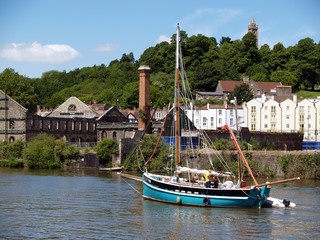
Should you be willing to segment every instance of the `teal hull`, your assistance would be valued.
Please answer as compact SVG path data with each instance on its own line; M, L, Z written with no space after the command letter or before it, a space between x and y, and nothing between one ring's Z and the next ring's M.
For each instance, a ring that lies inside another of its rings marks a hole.
M225 196L221 195L217 189L217 194L213 195L198 194L192 193L182 192L160 188L151 184L146 181L143 181L143 197L146 199L154 200L173 204L208 207L261 207L264 201L269 195L270 188L265 187L260 190L256 188L253 188L246 192L240 189L234 189L234 196Z

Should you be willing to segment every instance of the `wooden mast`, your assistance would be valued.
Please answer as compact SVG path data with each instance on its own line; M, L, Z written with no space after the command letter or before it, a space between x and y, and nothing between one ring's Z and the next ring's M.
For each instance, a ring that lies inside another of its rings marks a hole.
M180 36L179 24L177 25L176 42L176 58L175 85L175 116L176 120L175 129L175 143L176 152L175 150L176 157L175 155L176 163L176 170L179 163L179 152L180 148L179 139L179 129L180 131L179 122L179 41L180 39L179 34Z

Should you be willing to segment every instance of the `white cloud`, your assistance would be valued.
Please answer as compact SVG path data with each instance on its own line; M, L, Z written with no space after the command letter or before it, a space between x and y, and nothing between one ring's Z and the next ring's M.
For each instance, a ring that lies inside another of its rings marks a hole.
M107 43L107 44L97 46L95 49L96 51L103 52L111 52L115 50L120 46L116 44L111 44Z
M166 42L170 43L170 37L168 37L165 35L160 35L156 41L156 43L160 43L165 41Z
M36 41L31 44L25 43L16 43L6 44L0 53L0 57L11 61L20 62L33 62L54 63L64 63L69 61L75 58L79 55L79 52L67 45L61 44L52 44L42 45Z

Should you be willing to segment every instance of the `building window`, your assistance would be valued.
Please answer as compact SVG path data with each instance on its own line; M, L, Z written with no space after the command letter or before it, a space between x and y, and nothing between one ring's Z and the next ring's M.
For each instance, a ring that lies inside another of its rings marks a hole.
M256 113L256 106L251 106L251 113Z
M290 128L290 124L286 124L286 128L289 129Z
M286 110L289 111L290 109L290 107L288 106L286 106Z
M196 119L196 126L199 126L199 119Z
M251 131L255 131L256 129L256 124L251 124Z
M14 129L15 127L15 121L12 119L10 119L9 122L9 127L10 129Z
M233 118L230 118L230 126L233 126Z
M10 144L11 143L15 141L15 138L11 136L9 139Z
M230 110L230 116L233 117L234 113L233 115L233 110Z
M52 126L52 121L50 119L48 122L48 129L50 130Z
M196 110L196 116L199 116L199 110Z
M308 111L311 111L311 106L308 106Z
M303 132L304 130L304 124L299 124L299 130Z
M290 119L290 115L286 115L286 119Z
M204 127L207 126L207 118L204 117L203 120L203 125Z
M89 129L89 122L87 122L86 127L86 131L90 130Z
M34 119L30 119L30 124L33 128L35 126L35 122Z
M299 115L299 122L304 122L304 115Z
M220 119L218 121L220 126L222 123L222 118L218 118Z
M268 109L268 106L265 106L265 111L269 110Z
M113 138L115 141L117 137L117 133L115 132L113 132Z
M265 115L265 119L268 119L268 115Z
M82 122L79 122L79 131L82 131Z
M214 125L214 117L211 117L211 127L215 126Z
M56 129L59 130L60 128L60 123L59 119L56 123Z
M266 130L268 128L268 124L266 124L264 126Z
M276 112L276 107L275 106L271 106L271 114L275 114Z
M72 131L76 130L75 129L75 121L73 121L72 124Z
M43 129L43 120L41 118L40 123L40 129Z
M222 110L220 109L219 111L219 115L222 115Z

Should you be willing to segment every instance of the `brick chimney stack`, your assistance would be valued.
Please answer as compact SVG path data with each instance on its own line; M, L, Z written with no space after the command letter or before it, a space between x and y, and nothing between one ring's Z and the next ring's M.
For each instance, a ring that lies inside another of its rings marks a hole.
M143 65L138 68L139 73L139 111L138 126L138 130L142 130L141 131L145 130L148 124L150 117L150 80L149 75L150 71L150 67L146 65ZM151 125L149 125L149 127L146 133L151 133Z

